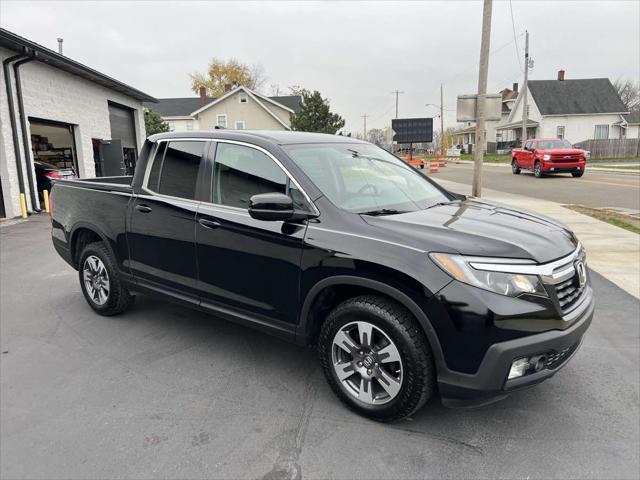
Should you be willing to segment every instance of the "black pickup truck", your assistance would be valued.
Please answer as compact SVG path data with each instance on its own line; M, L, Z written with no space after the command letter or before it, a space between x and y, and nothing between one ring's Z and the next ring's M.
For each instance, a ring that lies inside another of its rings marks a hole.
M121 313L132 304L136 294L154 294L302 344L317 346L324 374L337 396L357 413L388 422L410 415L438 391L445 405L485 404L551 377L576 353L595 310L582 247L572 232L558 222L521 210L451 193L391 154L369 143L338 136L295 132L221 131L157 134L145 141L134 177L57 181L52 191L52 236L55 249L79 274L80 286L90 307L103 316Z

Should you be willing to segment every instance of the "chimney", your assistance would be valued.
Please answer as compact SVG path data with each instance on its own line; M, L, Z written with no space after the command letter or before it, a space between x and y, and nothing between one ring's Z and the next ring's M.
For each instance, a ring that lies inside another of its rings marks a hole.
M199 89L200 106L204 106L206 102L206 87L202 86Z
M565 70L559 70L557 80L562 81L564 81L565 74Z
M58 46L58 52L61 56L63 53L63 38L59 38L61 37L57 38Z
M514 92L518 92L518 82L514 82L512 86L512 91Z

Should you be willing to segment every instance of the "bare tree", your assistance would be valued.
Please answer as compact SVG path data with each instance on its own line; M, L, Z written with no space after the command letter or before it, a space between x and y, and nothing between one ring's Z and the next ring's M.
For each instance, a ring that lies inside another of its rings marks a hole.
M368 130L367 135L367 141L368 141L380 147L385 148L387 147L385 130L377 128L373 128Z
M624 105L630 112L640 110L640 83L635 82L630 79L625 79L621 77L616 80L613 84Z

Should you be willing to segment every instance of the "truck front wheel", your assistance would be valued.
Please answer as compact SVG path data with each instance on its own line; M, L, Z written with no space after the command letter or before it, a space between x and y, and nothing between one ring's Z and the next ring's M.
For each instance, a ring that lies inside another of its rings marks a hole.
M79 278L83 294L87 302L93 310L102 315L107 316L115 315L124 311L132 304L135 299L124 286L117 271L115 259L109 249L101 242L95 242L87 245L81 253L79 265Z
M515 174L520 174L521 172L521 170L517 163L516 159L514 158L512 161L511 165L512 167L512 173Z
M536 178L542 178L543 176L542 167L540 161L536 161L534 167L534 174Z
M331 312L322 326L318 345L321 364L328 383L340 400L357 413L375 420L388 422L398 420L410 415L422 406L434 394L436 375L431 352L422 328L411 314L402 306L388 299L374 295L363 295L343 302Z
M584 172L584 170L579 170L581 171L576 171L571 173L573 177L574 177L578 178L583 176Z

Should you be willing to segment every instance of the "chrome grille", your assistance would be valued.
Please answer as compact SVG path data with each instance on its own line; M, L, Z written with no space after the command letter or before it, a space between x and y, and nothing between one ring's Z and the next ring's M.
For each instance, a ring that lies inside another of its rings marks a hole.
M555 285L555 289L558 302L563 312L569 311L580 297L585 287L580 287L578 276L577 274L569 279Z

